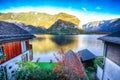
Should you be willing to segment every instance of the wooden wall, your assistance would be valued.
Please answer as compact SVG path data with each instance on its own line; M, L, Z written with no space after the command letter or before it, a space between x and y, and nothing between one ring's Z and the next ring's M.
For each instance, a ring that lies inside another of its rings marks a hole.
M29 40L26 40L26 47L28 51L29 49L30 51L31 47L29 43Z
M0 46L3 46L4 52L4 53L6 56L7 57L2 60L0 60L0 64L13 58L17 56L22 53L22 52L21 48L22 50L21 45L21 41L15 41L17 42L12 42L1 44ZM28 51L30 48L29 44L29 40L26 40L26 47Z
M105 43L107 44L107 58L108 58L117 64L120 65L120 45L116 44L109 43Z

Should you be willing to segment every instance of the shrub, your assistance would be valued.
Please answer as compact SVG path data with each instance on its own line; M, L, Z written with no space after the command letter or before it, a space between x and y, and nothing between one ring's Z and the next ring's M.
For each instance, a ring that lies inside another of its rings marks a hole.
M41 69L37 67L32 68L34 67L28 67L30 68L25 68L20 70L16 72L16 77L15 75L16 80L54 80L56 78L56 74L51 70L45 69Z
M94 61L94 66L97 70L97 65L99 65L102 69L104 65L103 62L103 58L96 58Z
M69 79L65 79L64 77L59 76L51 69L45 69L41 68L38 64L37 66L37 62L36 64L31 62L27 62L25 63L18 63L20 67L19 70L16 71L15 80L67 80Z
M80 60L81 59L75 58L78 56L75 54L72 56L77 56L71 59L68 59L66 55L65 54L62 49L61 49L60 53L62 57L61 59L55 56L58 62L58 66L57 64L54 68L54 72L58 75L56 76L61 76L68 80L79 80L80 78L84 78L85 76L83 69L83 66Z

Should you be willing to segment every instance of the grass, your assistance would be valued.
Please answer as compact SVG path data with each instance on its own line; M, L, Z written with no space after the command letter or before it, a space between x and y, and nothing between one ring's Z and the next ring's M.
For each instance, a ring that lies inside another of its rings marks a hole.
M53 70L53 68L57 63L44 62L24 62L26 63L22 62L18 62L17 64L20 66L21 65L23 65L27 67L41 67L39 68L44 69Z
M38 63L34 63L39 66L40 66L40 68L44 69L48 69L52 70L54 66L56 63L44 62L40 62Z

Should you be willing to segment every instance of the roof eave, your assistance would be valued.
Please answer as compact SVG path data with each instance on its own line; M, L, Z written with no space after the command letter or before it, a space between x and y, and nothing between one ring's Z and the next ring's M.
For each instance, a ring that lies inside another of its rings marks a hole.
M118 41L109 40L105 39L106 35L105 37L101 37L97 39L104 41L102 42L107 42L111 43L118 44L120 45L120 42Z
M24 40L31 39L35 38L35 36L31 35L31 37L21 37L13 38L9 39L11 38L1 40L0 43L4 43L11 42Z

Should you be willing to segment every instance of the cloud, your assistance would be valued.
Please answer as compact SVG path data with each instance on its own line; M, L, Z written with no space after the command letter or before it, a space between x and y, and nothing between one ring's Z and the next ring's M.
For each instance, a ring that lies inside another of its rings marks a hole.
M94 21L107 20L115 18L120 18L120 15L107 14L103 13L105 14L97 13L95 13L86 11L86 12L82 10L81 11L79 10L74 10L70 8L64 9L66 8L58 8L52 7L46 6L48 7L27 7L13 8L1 11L0 12L5 12L3 13L12 12L17 12L15 13L22 12L28 12L32 11L41 12L48 13L52 15L57 14L61 12L63 12L76 16L78 19L79 17L79 19L81 22L81 24L84 24L88 22Z
M87 9L86 8L82 8L83 11L87 11Z
M98 5L95 9L99 10L103 8L100 7Z

